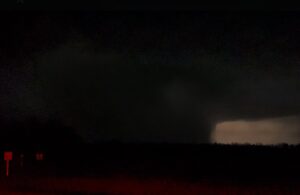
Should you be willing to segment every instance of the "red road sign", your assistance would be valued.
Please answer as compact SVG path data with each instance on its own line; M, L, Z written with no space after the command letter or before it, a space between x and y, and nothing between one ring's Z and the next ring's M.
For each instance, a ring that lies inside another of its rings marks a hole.
M9 161L10 159L11 161L13 157L13 153L10 151L5 151L4 154L4 160Z
M6 162L6 176L9 176L9 161L11 161L13 157L13 153L10 151L5 151L4 154L4 159Z

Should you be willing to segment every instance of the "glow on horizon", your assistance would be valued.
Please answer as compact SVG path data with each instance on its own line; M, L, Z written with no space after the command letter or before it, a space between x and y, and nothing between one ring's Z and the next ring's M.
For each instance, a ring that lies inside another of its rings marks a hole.
M226 121L218 123L212 133L211 138L211 142L214 143L230 144L234 143L243 144L249 143L250 144L263 144L265 145L287 143L290 144L300 144L300 116L290 116L288 117L282 117L272 118L257 120L252 120L250 121L246 120Z

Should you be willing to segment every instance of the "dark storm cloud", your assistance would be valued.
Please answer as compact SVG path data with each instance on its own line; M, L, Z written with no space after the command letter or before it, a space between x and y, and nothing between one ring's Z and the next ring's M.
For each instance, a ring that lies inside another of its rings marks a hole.
M29 30L24 30L20 43L19 53L16 58L20 62L25 62L23 67L33 67L28 73L32 78L18 76L9 83L17 87L12 87L14 93L18 94L24 102L10 99L14 95L6 95L11 102L7 105L17 106L32 115L41 113L58 115L64 122L71 125L89 141L114 139L128 141L208 142L211 131L216 123L228 120L243 119L250 120L299 114L300 109L299 98L299 67L297 27L299 23L295 14L277 15L258 14L252 15L236 14L209 14L205 13L193 14L180 13L168 16L161 14L107 14L84 13L69 15L48 15L28 20L33 21ZM21 60L22 54L31 58ZM25 78L25 84L18 78ZM28 38L28 36L33 34L35 38ZM26 47L31 49L26 54ZM15 66L15 70L21 69Z
M191 84L185 81L181 81L180 74L171 68L169 68L163 64L153 63L149 58L147 64L139 59L140 56L118 53L102 53L91 50L87 42L82 42L76 43L72 42L44 55L38 62L38 71L44 91L43 94L47 94L47 101L53 103L53 107L57 108L62 117L76 127L80 127L79 131L83 130L81 133L89 139L114 139L146 141L189 141L207 140L209 136L208 132L210 122L200 115L204 113L198 112L199 98L193 95ZM183 132L182 129L189 129Z
M286 115L297 114L299 110L299 93L297 89L297 78L285 75L276 76L276 73L264 72L263 69L255 68L255 71L234 65L234 58L227 54L215 54L199 56L193 55L186 57L179 56L177 62L175 56L170 59L165 57L152 60L151 56L146 53L141 56L128 53L98 52L89 47L90 41L72 42L62 46L55 50L44 55L39 65L38 64L45 93L50 95L48 101L54 101L63 117L76 127L80 127L81 133L88 139L112 139L150 141L209 142L210 131L216 122L228 119L253 119ZM229 59L224 61L224 56Z

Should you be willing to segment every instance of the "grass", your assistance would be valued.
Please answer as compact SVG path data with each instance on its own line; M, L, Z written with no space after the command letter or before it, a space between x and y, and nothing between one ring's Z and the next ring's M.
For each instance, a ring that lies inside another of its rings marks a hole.
M263 195L270 194L274 195L281 194L300 194L300 187L295 183L286 182L260 183L243 183L245 184L225 181L201 181L189 182L181 180L175 180L171 178L146 178L142 179L128 176L113 176L115 177L99 178L67 177L53 178L16 178L1 182L1 186L0 194L4 194L17 195L21 194L26 195L50 195L54 194L59 195L81 195L85 194L90 195L199 195L203 194L208 195L227 195L257 195L261 194Z

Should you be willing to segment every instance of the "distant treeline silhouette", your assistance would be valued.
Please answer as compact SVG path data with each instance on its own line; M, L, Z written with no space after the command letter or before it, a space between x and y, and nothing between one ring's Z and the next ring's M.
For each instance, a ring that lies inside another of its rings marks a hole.
M77 135L73 129L63 124L58 120L53 119L45 121L42 121L35 118L31 118L26 120L20 121L16 121L12 120L8 121L0 121L0 149L33 149L52 148L56 148L67 147L71 145L83 143L81 137Z
M221 144L187 144L147 143L121 143L115 142L110 142L95 144L86 144L78 145L67 150L53 151L47 155L47 160L55 162L56 172L67 175L91 175L95 176L109 174L107 175L115 174L136 175L144 177L161 175L175 177L191 179L212 178L220 178L247 179L251 178L260 179L266 178L270 179L275 178L287 178L300 179L300 160L298 157L300 153L300 145L291 145L285 144L264 146L266 145L241 145L235 144L231 145Z

